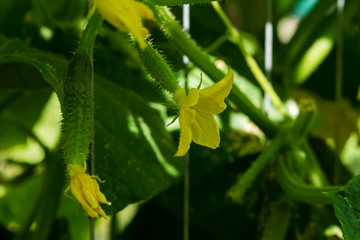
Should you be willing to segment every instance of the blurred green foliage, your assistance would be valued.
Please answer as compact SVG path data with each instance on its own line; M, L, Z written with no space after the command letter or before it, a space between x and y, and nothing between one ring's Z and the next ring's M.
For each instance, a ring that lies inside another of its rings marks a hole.
M268 146L270 139L229 99L227 111L218 117L221 134L221 148L212 150L192 144L190 154L190 236L194 239L277 239L338 239L340 222L345 239L357 239L358 217L357 203L360 199L357 188L359 178L350 179L360 173L359 105L360 20L360 1L346 0L343 28L344 47L343 56L336 55L338 25L335 0L325 0L306 5L304 0L295 1L279 0L273 2L273 22L274 26L272 83L290 114L299 110L298 103L303 97L315 100L318 110L305 141L309 147L295 148L296 157L287 158L285 153L294 152L293 142L280 149L281 153L269 157L269 163L253 181L239 204L227 197L229 189L241 178ZM89 239L89 224L79 203L62 195L66 185L63 161L58 139L61 118L55 120L45 116L59 116L63 97L63 85L69 61L76 48L86 22L90 2L83 0L61 1L37 0L0 0L0 239ZM112 219L97 221L96 226L97 239L182 239L183 203L183 158L173 158L179 136L178 124L166 126L176 114L171 97L160 89L146 72L140 68L139 57L131 36L104 23L94 47L95 95L95 172L105 182L99 185L113 205L103 207ZM169 5L178 22L182 17L182 4L191 3L191 26L189 34L219 68L230 67L235 71L235 84L260 112L264 112L263 92L237 46L231 41L223 23L207 0L164 1L156 0L144 0L149 4ZM222 6L232 23L239 31L248 51L263 70L264 54L264 28L267 18L268 0L240 1L221 1ZM311 205L293 197L278 182L277 169L280 154L284 158L285 165L301 184L314 187L317 177L324 178L318 182L345 186L345 190L327 194L335 207ZM182 53L153 21L145 21L152 44L166 59L181 84L185 81ZM335 66L338 58L343 58L343 99L339 104L335 96ZM290 131L294 114L284 120L274 108L268 113L269 119ZM198 65L190 63L188 76L191 87L197 86L202 71ZM211 85L213 78L203 75L204 87ZM54 92L59 101L53 99Z

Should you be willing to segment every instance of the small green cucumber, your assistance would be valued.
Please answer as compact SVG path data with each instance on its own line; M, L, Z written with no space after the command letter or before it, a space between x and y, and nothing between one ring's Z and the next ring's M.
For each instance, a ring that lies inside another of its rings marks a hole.
M179 84L171 68L168 64L163 56L149 44L145 49L139 49L139 53L141 62L140 63L144 69L152 76L159 85L161 87L165 90L169 91L171 93L175 93L178 88L179 88Z
M82 166L89 153L89 146L93 139L94 126L93 125L93 88L92 84L93 72L91 57L87 55L75 54L75 55L70 62L66 79L64 83L64 102L62 105L63 121L62 132L63 136L62 140L63 152L65 160L68 164L78 164Z

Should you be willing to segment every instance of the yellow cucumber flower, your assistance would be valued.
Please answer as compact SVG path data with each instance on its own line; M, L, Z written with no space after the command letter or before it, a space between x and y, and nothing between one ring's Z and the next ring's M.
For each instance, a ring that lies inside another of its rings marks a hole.
M220 142L220 137L217 123L213 115L218 114L225 110L227 106L224 101L231 91L234 79L233 71L229 70L228 74L220 81L214 85L200 90L194 88L190 88L187 96L185 89L181 88L176 91L173 96L174 99L180 107L179 117L180 129L180 137L178 149L175 156L184 156L188 151L190 147L190 143L193 141L198 144L204 146L214 149L218 147Z
M67 192L70 188L72 194L81 205L87 213L89 217L96 218L100 215L106 219L106 214L100 206L98 202L110 205L111 203L107 201L105 195L100 192L99 186L96 179L99 179L95 176L90 176L89 174L85 173L86 169L81 166L77 164L71 164L68 168L69 173L70 177L70 186L64 191Z
M133 36L138 42L141 48L144 49L147 45L145 38L148 33L147 29L143 27L142 23L140 18L142 17L151 20L154 18L154 14L148 6L143 3L132 0L94 0L95 5L99 12L103 15L106 20L116 27L121 29L132 34Z

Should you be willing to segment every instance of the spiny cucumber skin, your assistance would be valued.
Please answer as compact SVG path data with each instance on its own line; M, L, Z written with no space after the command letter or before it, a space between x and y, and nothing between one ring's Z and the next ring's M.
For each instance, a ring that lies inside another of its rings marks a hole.
M64 102L62 106L63 120L62 133L63 135L62 142L64 158L67 164L79 164L80 166L84 166L84 161L89 154L89 146L93 139L93 133L94 129L93 122L93 88L92 84L93 70L90 56L76 54L70 62L66 79L64 83Z
M179 86L178 82L172 70L164 58L150 45L144 49L139 51L142 66L156 81L163 89L168 91L171 93L175 93Z

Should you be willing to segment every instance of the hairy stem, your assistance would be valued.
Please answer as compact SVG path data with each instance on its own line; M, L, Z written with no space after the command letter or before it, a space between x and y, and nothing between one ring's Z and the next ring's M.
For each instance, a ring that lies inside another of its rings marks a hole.
M176 46L184 55L188 56L190 60L210 77L213 81L217 82L221 80L226 74L217 68L215 64L207 54L184 32L171 13L166 7L152 6L152 7L157 23L165 34ZM251 101L243 94L237 86L234 86L229 96L238 109L242 111L266 134L270 137L276 135L279 128L279 125L269 120L261 110L255 107Z

